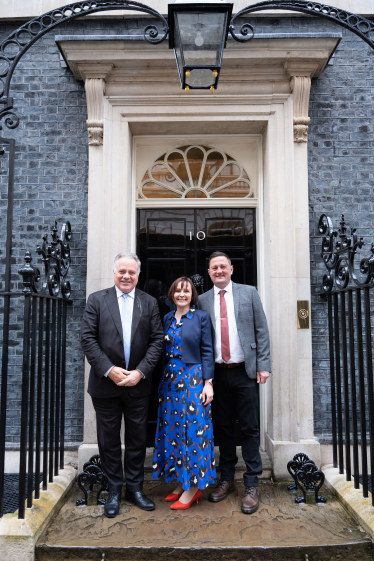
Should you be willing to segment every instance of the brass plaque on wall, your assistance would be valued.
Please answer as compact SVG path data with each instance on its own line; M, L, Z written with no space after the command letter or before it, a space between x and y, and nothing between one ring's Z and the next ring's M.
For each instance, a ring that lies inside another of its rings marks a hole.
M298 329L309 329L309 301L305 301L303 300L301 301L297 301L297 325Z

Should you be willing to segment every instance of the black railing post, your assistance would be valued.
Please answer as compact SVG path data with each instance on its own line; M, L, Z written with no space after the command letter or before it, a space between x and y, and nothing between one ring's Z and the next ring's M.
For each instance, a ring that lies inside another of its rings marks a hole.
M36 433L35 440L36 438L35 453L35 499L40 499L40 478L41 456L41 431L42 409L42 392L43 370L43 349L44 327L44 298L39 298L39 308L38 331L38 358L36 402Z
M54 426L55 404L55 386L56 364L56 300L52 299L52 311L51 334L51 360L50 383L50 394L49 417L49 482L53 483L54 453Z
M348 315L349 337L350 376L351 392L352 419L353 437L353 465L354 485L356 489L359 489L359 464L358 441L357 403L356 386L356 365L355 360L354 331L353 302L353 290L349 290L348 295Z
M6 426L8 378L8 364L9 346L10 312L10 295L8 294L3 296L4 300L3 325L2 359L1 376L1 390L0 413L0 517L3 517L4 497L4 485L5 463Z
M365 288L364 291L365 329L366 356L367 368L368 394L369 416L370 444L371 476L373 476L374 472L374 406L373 383L373 374L372 351L371 323L370 310L370 297L369 288ZM374 507L374 493L372 493L372 504Z
M64 452L65 432L64 434L65 426L65 389L66 367L66 332L67 310L67 302L63 300L62 305L62 342L61 365L61 411L60 434L60 469L64 469Z
M50 304L51 300L47 297L46 302L45 339L44 383L44 408L43 431L43 490L47 490L48 472L48 439L49 417L49 392L50 370Z
M37 312L37 298L34 296L31 297L32 303L31 326L31 348L30 371L29 378L30 376L29 405L29 425L28 448L28 466L27 489L27 508L31 508L32 506L33 483L34 469L34 443L35 395L36 351Z
M337 402L338 431L338 443L339 465L339 474L344 474L343 443L343 432L342 409L341 381L340 358L339 326L339 309L338 294L334 293L334 310L335 344L336 373Z
M332 298L331 294L327 294L328 310L329 339L330 372L331 398L332 429L333 453L333 466L336 467L338 466L337 458L337 454L336 413L336 399L335 378L334 355L334 325L333 321Z
M27 443L28 412L29 388L30 332L30 321L32 297L26 293L24 304L24 322L23 345L22 387L21 411L20 454L19 481L19 509L18 518L23 519L25 515L25 500L26 478Z
M357 350L358 362L359 384L360 415L361 433L361 457L363 486L363 496L368 498L368 475L367 452L366 420L366 409L365 390L364 367L363 337L362 334L362 310L361 291L359 288L356 292L356 314L357 336Z
M15 142L15 139L0 139L4 145L9 144L9 161L7 209L7 222L6 243L5 258L4 301L3 324L2 358L1 373L1 390L0 413L0 517L3 517L4 499L4 484L5 462L6 421L7 405L8 375L9 345L11 282L11 265L12 243L13 213L14 185Z
M62 311L62 303L60 299L57 303L57 349L56 372L56 397L55 401L56 405L55 418L55 446L54 469L54 475L57 476L58 474L59 462L59 448L60 426L60 401L61 395L60 391L61 375L61 341Z
M346 319L345 300L345 292L341 292L340 297L340 311L342 343L343 373L344 401L344 414L345 428L344 432L345 436L345 451L346 477L347 481L350 481L351 477L350 445L350 441L349 402L348 370L347 347Z

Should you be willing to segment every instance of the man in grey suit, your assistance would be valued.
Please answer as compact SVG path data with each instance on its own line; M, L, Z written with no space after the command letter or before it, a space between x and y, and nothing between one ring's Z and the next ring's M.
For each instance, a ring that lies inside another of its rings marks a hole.
M231 279L233 269L230 258L224 252L215 252L210 257L208 272L214 285L213 289L199 297L199 307L210 314L214 339L215 359L215 390L213 414L219 441L221 478L217 486L208 497L211 502L220 502L235 490L234 474L237 461L235 424L237 416L240 425L242 438L242 454L247 467L244 476L245 491L242 501L242 511L247 514L255 512L259 506L258 477L262 472L262 463L259 449L260 443L259 416L259 384L265 383L270 374L270 343L267 322L257 290L252 286L233 283Z

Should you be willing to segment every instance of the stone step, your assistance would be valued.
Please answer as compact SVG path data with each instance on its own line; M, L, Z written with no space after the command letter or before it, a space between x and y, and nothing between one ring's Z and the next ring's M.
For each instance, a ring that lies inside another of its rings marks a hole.
M295 495L288 493L287 484L262 481L259 487L261 498L259 511L251 515L242 514L240 506L244 487L242 482L237 482L237 490L221 503L209 503L206 490L199 502L186 511L172 511L164 498L175 486L158 482L150 482L145 485L145 492L156 502L156 511L146 512L123 500L119 516L111 520L104 516L102 507L94 506L94 496L90 495L89 506L77 508L75 501L83 495L76 486L58 515L40 538L36 548L36 561L207 561L373 561L373 546L368 536L349 515L335 497L325 487L319 492L328 498L326 506L316 506L309 495L307 505L297 505L294 501Z
M272 464L270 459L267 453L263 451L260 451L261 455L263 470L262 475L258 478L262 480L267 480L271 479L272 475ZM237 480L241 480L246 469L245 463L242 457L241 451L241 447L237 447L236 453L238 458L238 462L236 467L235 478ZM147 481L151 480L152 464L153 448L147 448L145 463L144 467L145 471L145 480ZM217 467L219 464L219 450L217 446L215 448L215 461Z

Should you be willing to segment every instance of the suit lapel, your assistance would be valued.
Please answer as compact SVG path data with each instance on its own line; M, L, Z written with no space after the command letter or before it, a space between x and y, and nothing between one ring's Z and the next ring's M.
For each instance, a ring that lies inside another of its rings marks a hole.
M144 302L142 296L142 295L138 289L135 289L135 296L134 301L132 321L131 338L131 344L132 344L134 337L136 331L139 324L139 322L144 311L143 312Z
M214 337L216 334L215 318L214 307L214 289L212 289L207 293L209 314L214 333Z
M240 302L240 286L235 283L232 283L233 291L234 312L237 326L239 325L238 321Z
M117 294L115 287L113 287L109 289L108 288L106 302L113 319L113 321L117 329L121 339L123 346L123 336L121 320L118 303Z

